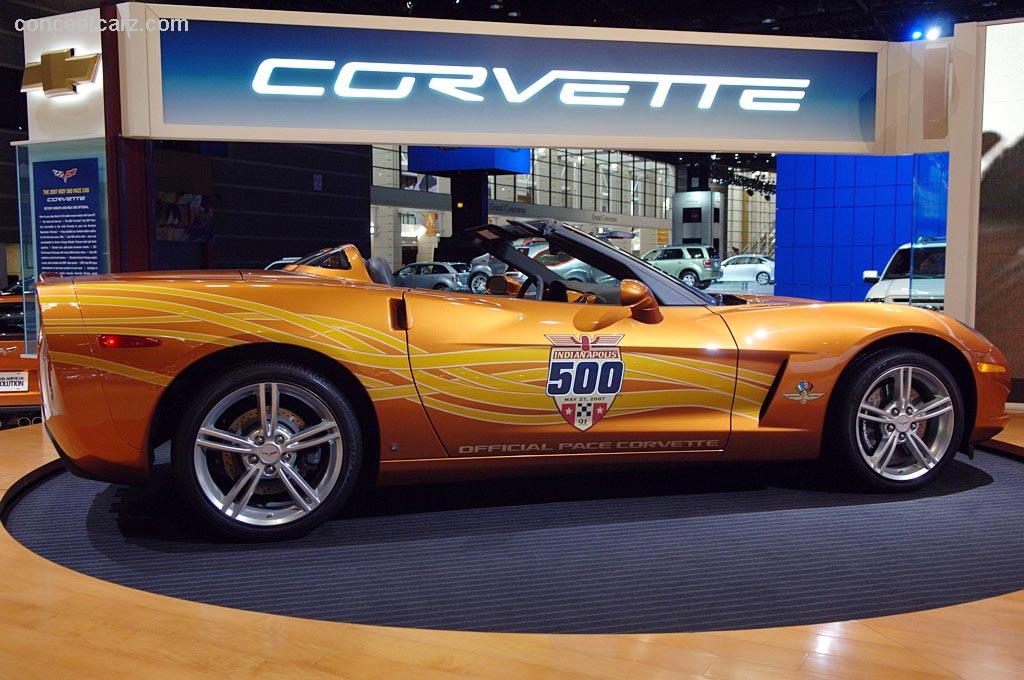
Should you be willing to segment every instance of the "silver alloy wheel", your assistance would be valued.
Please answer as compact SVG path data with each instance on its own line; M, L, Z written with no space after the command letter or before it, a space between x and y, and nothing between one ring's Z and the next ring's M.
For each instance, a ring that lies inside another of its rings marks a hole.
M691 272L687 272L681 277L681 281L687 285L694 287L698 284L698 277Z
M248 525L265 526L288 524L312 512L331 492L340 478L344 453L340 428L326 404L308 389L292 384L267 382L245 386L230 393L217 402L204 419L195 440L193 464L198 482L207 499L229 518Z
M766 272L759 272L756 277L756 282L761 285L766 285L770 283L770 275Z
M481 274L474 274L469 281L471 292L475 294L485 294L487 291L487 277Z
M931 372L921 367L905 365L887 370L871 383L860 402L856 418L857 441L862 457L876 474L893 481L908 481L920 477L938 465L949 449L955 426L954 405L950 394L943 382Z

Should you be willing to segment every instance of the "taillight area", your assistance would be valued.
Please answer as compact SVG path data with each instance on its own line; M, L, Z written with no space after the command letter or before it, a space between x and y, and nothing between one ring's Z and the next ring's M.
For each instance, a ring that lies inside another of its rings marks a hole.
M37 327L36 346L36 355L40 357L43 343L43 319L42 308L37 291L35 298L35 310ZM29 349L26 345L26 351Z
M704 267L710 269L712 266L712 261L709 259L705 259L703 265Z
M140 348L156 347L161 344L160 339L152 337L144 336L116 334L100 334L98 338L100 346L107 349Z

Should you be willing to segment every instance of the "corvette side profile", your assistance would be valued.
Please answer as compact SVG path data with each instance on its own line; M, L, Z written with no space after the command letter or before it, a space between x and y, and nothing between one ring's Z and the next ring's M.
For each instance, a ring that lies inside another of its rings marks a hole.
M386 262L363 258L353 245L327 249L279 270L159 272L79 278L44 277L37 288L41 322L40 375L46 428L68 467L76 474L117 483L143 483L150 479L154 450L170 440L173 471L191 505L217 530L243 540L300 536L337 513L362 487L390 484L690 461L739 461L825 458L845 480L872 491L919 489L946 471L955 455L1005 427L1009 376L1004 355L980 334L947 316L908 306L705 294L599 239L551 219L478 226L466 233L482 250L505 263L515 275L489 277L484 293L398 288ZM598 284L565 279L513 245L522 239L544 239L550 251L578 259L602 274Z

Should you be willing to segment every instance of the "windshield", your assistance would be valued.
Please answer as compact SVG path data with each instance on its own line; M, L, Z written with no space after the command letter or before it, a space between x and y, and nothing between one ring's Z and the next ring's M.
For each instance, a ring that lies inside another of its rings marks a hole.
M459 263L453 263L450 265L454 270L455 272L460 273L464 273L469 271L469 267L467 264Z
M328 269L346 270L351 269L351 264L343 248L328 248L316 252L300 259L293 263L294 265L317 267Z
M638 257L628 250L617 248L609 244L606 240L597 238L590 234L579 230L574 230L581 235L593 242L596 247L613 250L640 266L647 272L677 288L683 288L700 298L705 304L718 305L718 300L702 291L687 285L646 261Z
M934 279L944 278L945 270L945 247L914 247L897 250L882 276L882 280L888 280L909 278ZM911 263L913 259L913 272L911 275Z

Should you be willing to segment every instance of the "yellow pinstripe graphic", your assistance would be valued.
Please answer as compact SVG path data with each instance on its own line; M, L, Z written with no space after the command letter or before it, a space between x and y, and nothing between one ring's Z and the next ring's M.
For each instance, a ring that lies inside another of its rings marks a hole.
M262 341L294 344L317 350L354 370L374 401L407 400L446 413L483 422L526 425L556 425L565 423L544 391L550 346L519 347L501 346L432 352L406 344L403 338L357 323L321 315L302 315L282 308L222 294L149 284L93 283L79 289L78 296L47 296L46 303L81 304L99 316L77 321L62 318L44 326L49 335L92 335L110 333L153 336L201 345L234 346ZM726 412L754 420L775 376L742 368L737 378L735 361L714 361L641 352L623 353L626 386L606 418L683 407ZM84 354L52 352L52 361L82 366L157 385L167 386L174 377ZM125 317L105 313L103 309L126 309ZM409 365L416 371L417 384L412 381ZM211 325L225 332L209 332Z
M149 371L126 365L99 359L84 355L60 352L51 352L49 356L52 361L80 366L100 370L108 373L112 373L144 382L164 386L168 385L171 381L171 377L166 375Z

